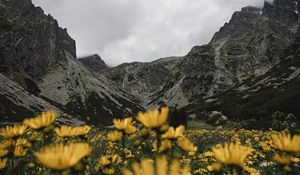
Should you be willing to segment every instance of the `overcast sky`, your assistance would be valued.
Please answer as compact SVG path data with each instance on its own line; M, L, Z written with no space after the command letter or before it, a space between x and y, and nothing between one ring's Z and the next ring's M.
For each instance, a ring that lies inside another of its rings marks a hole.
M78 57L89 55L96 53L99 54L108 65L113 66L126 62L139 61L149 61L164 57L185 55L193 46L208 43L216 31L226 22L230 19L234 11L240 10L243 7L248 5L257 6L262 6L264 0L33 0L34 4L43 8L46 14L50 13L59 23L60 27L66 27L72 38L76 40L77 53Z

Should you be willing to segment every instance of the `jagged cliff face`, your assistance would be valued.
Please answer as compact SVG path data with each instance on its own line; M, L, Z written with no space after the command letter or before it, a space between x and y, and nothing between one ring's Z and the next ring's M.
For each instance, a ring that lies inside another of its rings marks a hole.
M68 34L66 30L58 27L58 23L50 15L46 16L41 8L34 7L30 0L0 0L0 15L0 32L1 36L0 45L1 50L0 55L0 72L7 74L13 77L16 76L16 72L25 72L28 76L36 78L46 73L48 67L52 66L60 62L66 61L66 55L71 55L76 58L75 42Z
M0 0L0 45L1 49L0 56L0 77L1 81L0 98L0 114L5 121L18 121L25 117L29 117L45 110L52 109L59 111L64 117L60 121L78 124L78 120L96 124L109 124L112 117L122 117L133 114L142 109L135 99L117 88L104 77L96 76L94 72L81 64L76 58L75 42L67 33L65 29L59 28L56 20L49 16L44 15L42 9L34 6L30 0Z
M108 67L98 54L95 54L90 56L79 58L78 61L84 65L88 68L89 68L96 72L100 72L107 68L108 68Z
M252 7L245 7L239 12L234 13L231 20L222 27L214 36L208 45L200 46L195 46L186 56L165 58L149 63L136 63L124 64L104 72L103 75L115 81L118 86L135 96L144 102L144 106L149 107L154 106L161 101L165 101L168 105L175 105L184 106L194 102L211 96L223 91L225 91L242 82L246 79L252 76L258 76L263 74L277 64L286 49L293 39L298 25L298 21L297 0L275 0L274 4L265 3L263 9Z
M195 114L199 116L200 113L204 111L221 111L230 118L234 120L235 118L250 119L254 118L259 121L263 120L263 122L257 122L258 127L262 127L259 125L271 126L267 123L271 121L270 116L276 111L281 111L287 113L292 113L299 117L300 115L300 98L299 100L300 92L300 28L299 26L295 39L285 52L279 63L262 75L255 77L248 78L242 83L229 90L185 107L186 110L191 114Z
M299 100L300 92L300 27L298 24L297 32L294 36L294 38L291 43L285 51L280 59L279 63L274 66L264 74L256 77L251 77L247 79L233 88L220 94L201 100L196 103L186 106L185 109L191 114L198 114L204 111L221 111L230 118L233 119L237 118L248 119L256 118L259 122L255 123L260 127L263 125L269 128L270 116L276 111L281 111L287 113L292 113L299 117L300 115L300 98ZM298 3L296 12L300 11L300 4ZM278 18L288 21L290 19ZM282 14L284 18L287 16Z

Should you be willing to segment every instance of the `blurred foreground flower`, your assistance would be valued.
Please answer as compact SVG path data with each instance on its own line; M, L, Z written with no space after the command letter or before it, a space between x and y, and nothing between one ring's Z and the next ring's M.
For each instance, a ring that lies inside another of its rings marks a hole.
M91 127L87 125L83 126L82 126L75 127L64 125L59 128L55 128L54 130L59 137L68 137L79 136L88 134L91 129Z
M161 137L164 139L177 139L179 137L183 137L183 133L185 129L186 128L182 125L181 125L175 129L173 128L175 127L169 127L166 133L164 133Z
M103 156L99 158L96 165L95 164L95 169L98 173L100 170L105 174L114 174L115 172L114 164L118 164L122 162L122 160L119 155L115 155L111 156Z
M250 155L253 150L254 149L243 146L239 144L230 143L226 143L223 147L217 146L213 147L212 150L213 156L217 161L218 162L207 168L211 171L219 171L221 168L222 170L223 165L234 165L243 168L245 167L247 157Z
M29 127L34 129L38 129L46 127L50 125L55 121L58 116L58 113L54 111L46 111L48 112L44 112L38 116L34 118L26 119L23 122L24 125L29 126Z
M134 163L132 164L132 168L133 172L132 172L128 169L123 169L122 172L123 175L190 175L189 165L188 164L184 165L181 169L180 165L180 161L178 160L173 160L169 167L168 168L168 164L167 157L166 156L156 157L155 167L153 164L154 164L154 161L150 159L143 159L140 164L136 163Z
M291 136L291 134L287 133L280 133L278 134L274 134L272 135L273 143L277 149L282 150L280 151L293 152L300 152L300 135L297 135Z
M110 131L108 134L107 138L109 138L107 139L113 142L120 141L121 141L123 136L123 133L119 131Z
M11 126L6 126L5 128L1 128L0 131L0 135L4 136L6 138L11 138L20 136L24 134L27 128L27 126L21 125L15 125Z
M0 159L0 170L5 168L7 164L7 159Z
M4 157L5 156L9 153L9 150L3 149L5 150L0 150L0 157Z
M0 149L5 149L10 148L13 144L13 140L11 139L5 139L7 140L3 140L0 144Z
M178 146L183 150L189 153L189 155L194 155L196 153L197 149L197 147L193 145L193 143L188 139L184 137L179 137L177 143L178 141Z
M158 128L164 124L167 120L169 112L169 108L167 107L162 107L160 111L160 113L158 109L150 110L144 113L140 112L137 116L137 120L141 122L142 124L148 128Z
M69 145L67 145L59 144L55 146L51 147L48 147L38 152L33 153L35 156L39 161L42 164L46 167L49 168L56 170L64 170L72 167L75 165L83 158L90 155L92 148L86 143L73 143Z
M132 120L134 119L131 117L124 119L113 119L114 126L119 130L121 130L125 133L129 135L135 133L136 131L135 125L134 127Z

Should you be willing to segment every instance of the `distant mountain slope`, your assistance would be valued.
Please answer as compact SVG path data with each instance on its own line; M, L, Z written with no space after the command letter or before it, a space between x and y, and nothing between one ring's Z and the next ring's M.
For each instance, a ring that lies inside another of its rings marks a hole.
M0 115L5 117L11 121L20 120L48 109L54 109L73 117L75 122L77 119L94 124L110 124L112 117L122 117L133 114L143 109L133 97L120 90L112 84L104 77L96 76L93 71L80 64L76 58L75 42L68 34L66 29L60 29L56 21L50 15L46 16L41 8L35 7L30 0L0 0L0 66L1 80L8 82L1 85L0 93L1 97L0 106Z
M147 63L131 63L123 64L114 68L104 71L103 75L114 81L117 85L142 101L144 106L149 107L154 106L161 101L165 101L169 105L175 105L184 106L227 90L235 86L251 76L263 74L279 62L279 59L294 38L298 24L298 15L296 6L297 0L275 0L273 5L266 2L262 9L253 7L245 7L239 12L234 13L231 20L220 29L214 36L208 45L198 46L193 47L187 55L182 57L170 57Z
M107 68L108 68L108 67L98 54L94 54L94 55L83 57L78 59L78 61L87 67L91 69L96 72L99 72Z
M270 116L276 111L279 111L287 113L294 113L298 118L300 115L300 61L300 27L298 27L298 32L293 42L286 51L278 64L263 75L249 78L242 83L229 90L222 93L203 100L197 103L186 106L185 109L191 114L200 113L203 111L221 111L233 120L237 117L244 119L254 118L259 119L263 118L267 121Z

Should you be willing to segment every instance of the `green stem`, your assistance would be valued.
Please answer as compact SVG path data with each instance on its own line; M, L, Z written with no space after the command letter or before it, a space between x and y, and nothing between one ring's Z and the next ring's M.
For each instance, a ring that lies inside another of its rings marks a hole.
M158 129L154 131L156 132L156 138L157 146L156 144L157 148L157 155L159 150L160 144L160 138L159 129Z

